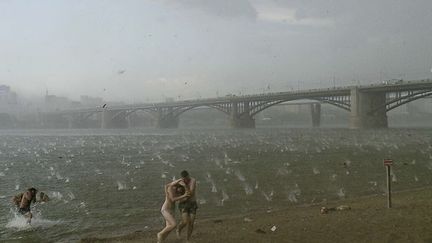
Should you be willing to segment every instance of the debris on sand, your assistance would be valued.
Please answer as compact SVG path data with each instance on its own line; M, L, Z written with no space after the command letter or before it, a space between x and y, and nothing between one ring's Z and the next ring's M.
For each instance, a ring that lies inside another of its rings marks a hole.
M328 207L323 207L320 209L320 213L322 214L326 214L330 212L331 211L340 211L351 210L351 207L347 205L341 205L337 207L326 208Z
M256 229L255 232L258 233L262 234L266 234L266 232L264 230L260 229Z
M247 217L245 217L244 220L246 222L252 222L252 219L251 219Z

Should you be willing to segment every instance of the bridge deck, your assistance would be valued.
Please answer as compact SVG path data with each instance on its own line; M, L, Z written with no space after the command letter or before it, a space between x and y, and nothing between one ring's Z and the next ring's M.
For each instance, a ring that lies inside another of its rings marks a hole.
M102 107L78 109L73 109L53 112L59 114L83 113L92 112L101 112L105 110L111 111L132 110L149 109L153 108L186 107L192 107L206 106L239 102L252 102L269 101L286 100L286 101L302 99L314 99L322 97L330 97L349 96L352 89L356 88L360 91L371 92L399 92L404 91L427 90L432 89L432 80L426 79L427 80L404 81L396 81L392 83L375 84L360 86L350 86L330 88L320 89L313 89L293 91L268 93L238 96L232 95L221 97L203 99L187 100L180 101L140 104L135 104L120 106L115 106L103 108Z

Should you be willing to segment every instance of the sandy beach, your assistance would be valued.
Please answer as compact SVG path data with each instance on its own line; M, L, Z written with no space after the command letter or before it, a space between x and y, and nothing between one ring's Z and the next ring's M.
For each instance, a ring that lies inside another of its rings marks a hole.
M228 218L217 218L201 220L197 219L192 242L335 242L432 242L432 188L428 187L412 191L397 192L393 194L393 207L388 210L386 195L378 195L307 205L297 206L275 211L264 209L245 215L238 215ZM82 239L82 242L157 242L155 237L157 230L139 231L134 233L110 238L90 238ZM327 214L320 214L321 207L336 207L342 205L349 205L352 210L336 211L331 211ZM176 238L175 231L167 238L166 242L178 243L185 242L185 240Z

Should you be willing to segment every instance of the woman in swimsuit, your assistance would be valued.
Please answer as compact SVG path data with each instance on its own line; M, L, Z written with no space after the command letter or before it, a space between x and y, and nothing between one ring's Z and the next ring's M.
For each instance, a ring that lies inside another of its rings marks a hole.
M174 215L175 202L180 200L185 199L191 195L182 179L177 180L172 182L165 185L165 201L162 206L161 213L166 221L166 225L164 229L157 234L157 242L162 243L166 238L171 231L175 229L177 225L175 220Z

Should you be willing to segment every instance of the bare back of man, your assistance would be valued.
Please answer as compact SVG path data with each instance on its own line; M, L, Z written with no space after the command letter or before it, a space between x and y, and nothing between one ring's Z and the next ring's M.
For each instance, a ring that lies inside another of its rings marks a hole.
M25 192L23 193L19 206L18 212L25 216L27 219L27 223L30 224L31 222L32 216L33 216L30 209L31 203L36 201L36 196L37 190L34 188L30 188Z

